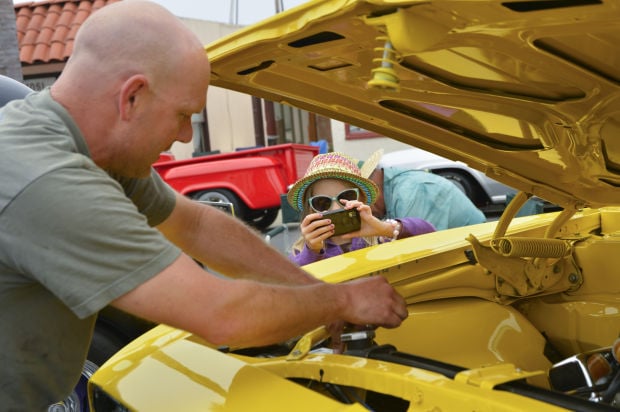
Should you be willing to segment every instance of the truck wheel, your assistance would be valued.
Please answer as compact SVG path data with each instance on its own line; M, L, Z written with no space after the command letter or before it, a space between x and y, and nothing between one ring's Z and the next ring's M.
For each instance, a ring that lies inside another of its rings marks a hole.
M220 202L232 204L235 216L242 220L246 220L246 211L245 204L243 204L235 194L228 190L224 189L212 189L194 193L191 197L194 200L199 201Z
M260 230L266 229L275 221L277 217L279 212L279 208L272 208L256 211L251 211L248 219L248 223L252 226Z

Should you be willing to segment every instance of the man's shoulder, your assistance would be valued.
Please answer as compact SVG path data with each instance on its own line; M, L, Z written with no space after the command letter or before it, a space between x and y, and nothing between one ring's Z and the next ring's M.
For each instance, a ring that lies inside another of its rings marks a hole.
M422 182L430 182L439 184L450 183L444 178L429 171L421 169L411 169L391 167L384 169L384 173L387 178L395 179L414 180Z

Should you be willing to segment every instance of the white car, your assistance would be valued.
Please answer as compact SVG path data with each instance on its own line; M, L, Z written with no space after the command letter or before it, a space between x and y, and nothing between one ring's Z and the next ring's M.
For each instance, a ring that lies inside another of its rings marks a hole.
M418 148L413 148L386 153L381 157L380 165L384 167L395 167L420 170L425 170L444 177L452 182L464 193L469 197L476 206L484 210L494 206L505 206L507 198L515 194L516 190L490 178L478 170L468 167L465 163L448 159Z

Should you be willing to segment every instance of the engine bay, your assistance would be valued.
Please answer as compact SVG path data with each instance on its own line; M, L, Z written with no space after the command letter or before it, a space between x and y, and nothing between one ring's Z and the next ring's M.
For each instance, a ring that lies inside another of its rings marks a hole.
M521 395L571 410L586 411L611 411L620 409L620 337L611 346L588 352L575 355L553 364L546 374L549 386L544 388L528 382L527 373L523 379L511 380L497 385L492 389ZM374 329L368 328L344 333L340 336L343 343L341 355L356 357L413 367L440 374L451 379L458 379L459 374L468 373L467 368L400 351L394 345L377 343ZM387 394L349 385L345 382L331 382L322 372L320 379L312 379L289 376L289 380L345 404L357 403L370 411L406 412L410 410L410 404L407 400ZM288 357L288 359L300 359L307 355L320 355L337 353L332 348L332 342L324 330L313 334L320 336L307 353L299 349L300 344L308 336L292 340L279 345L257 348L247 348L229 352L225 347L220 350L238 355L266 358ZM536 377L537 373L532 373L528 375ZM310 338L313 342L317 336Z

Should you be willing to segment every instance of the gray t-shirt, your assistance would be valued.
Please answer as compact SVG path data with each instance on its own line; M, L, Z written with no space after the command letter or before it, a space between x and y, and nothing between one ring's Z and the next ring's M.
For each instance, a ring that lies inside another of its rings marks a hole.
M175 192L153 171L149 179L114 178L93 163L81 132L63 107L53 100L48 90L29 95L25 100L11 102L0 111L0 276L0 404L4 410L42 410L51 403L59 401L70 392L79 376L87 351L98 311L114 300L160 272L177 258L181 252L153 227L167 218L174 207Z

